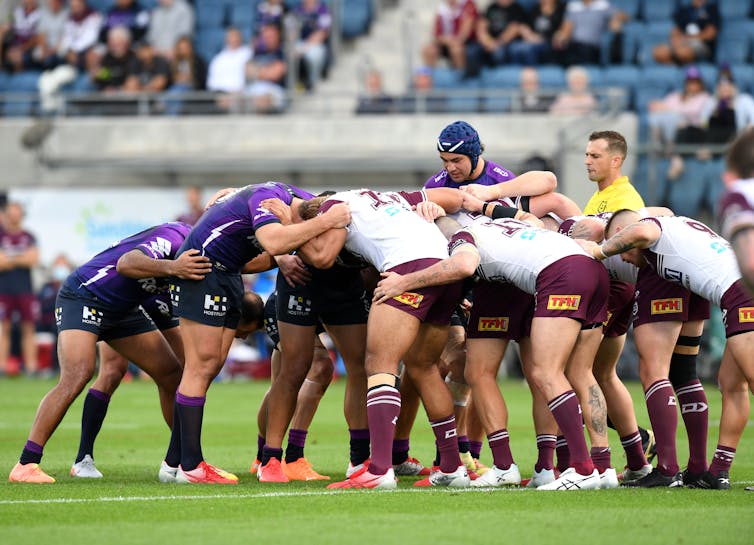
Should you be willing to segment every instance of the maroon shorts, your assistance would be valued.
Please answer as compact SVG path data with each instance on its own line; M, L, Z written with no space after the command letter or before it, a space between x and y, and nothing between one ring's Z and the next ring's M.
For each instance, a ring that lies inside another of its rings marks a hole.
M609 277L606 269L601 263L589 257L580 254L563 258L550 265L539 273L536 283L536 299L534 317L567 317L581 321L584 327L600 325L607 319L607 307L609 292Z
M742 333L754 331L754 301L743 286L741 280L737 280L724 294L721 301L721 307L723 315L723 322L726 334L726 338Z
M423 323L449 326L452 315L456 307L462 300L463 294L463 282L457 282L452 284L423 288L410 292L406 292L383 303L400 310L417 318ZM421 259L399 265L388 270L403 275L424 269L439 261L439 259Z
M16 295L0 294L0 320L10 320L14 313L18 313L19 317L22 322L36 322L39 318L39 303L34 294L20 294Z
M680 285L666 280L657 275L651 267L646 266L639 269L636 286L636 296L633 311L633 327L637 327L647 323L678 321L684 322L702 320L709 318L710 307L709 302Z
M531 320L534 306L534 297L511 284L494 282L480 281L473 287L473 301L467 331L467 338L485 338L519 340L530 335Z
M605 323L603 332L605 337L619 337L626 333L631 322L635 291L635 285L632 283L614 280L610 280L610 291L608 301L608 317Z

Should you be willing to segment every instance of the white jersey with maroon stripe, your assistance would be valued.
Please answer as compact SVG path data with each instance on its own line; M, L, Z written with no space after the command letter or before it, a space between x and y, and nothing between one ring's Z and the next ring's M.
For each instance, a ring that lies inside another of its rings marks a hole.
M721 198L719 205L719 225L721 225L721 233L727 239L732 240L731 235L741 228L754 225L754 179L747 179L745 180L738 180L732 184L728 190Z
M669 281L679 283L694 293L719 306L723 295L740 276L735 256L727 240L720 236L703 223L688 217L678 216L674 217L653 217L640 220L646 222L655 222L663 231L657 242L644 253L646 259L659 275Z
M489 219L480 212L472 212L466 209L462 209L455 213L447 214L447 217L456 220L461 226L465 227L477 221ZM520 197L515 199L504 197L496 200L488 201L493 205L497 204L508 207L518 208L518 204L520 201Z
M581 247L574 240L552 231L534 227L528 224L514 219L505 218L483 222L477 222L458 233L467 232L471 234L480 253L480 264L477 271L484 280L511 283L527 293L534 294L538 275L546 267L563 258L574 255L587 255Z
M620 281L631 283L636 283L639 268L634 265L623 261L618 253L601 261L607 270L611 280Z
M380 192L367 189L362 189L335 193L323 203L322 211L326 210L330 203L345 202L350 206L351 222L347 227L346 248L364 259L382 272L401 264L426 258L444 259L448 257L447 240L433 223L427 222L416 214L402 194L397 192Z

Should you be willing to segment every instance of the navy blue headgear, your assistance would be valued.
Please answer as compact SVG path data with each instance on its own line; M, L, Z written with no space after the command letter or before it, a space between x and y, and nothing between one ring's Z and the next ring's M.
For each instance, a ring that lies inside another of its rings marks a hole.
M437 143L437 147L439 151L461 154L469 157L471 161L471 166L472 172L476 169L479 157L482 152L482 148L478 134L472 126L463 121L455 121L444 128L440 134Z

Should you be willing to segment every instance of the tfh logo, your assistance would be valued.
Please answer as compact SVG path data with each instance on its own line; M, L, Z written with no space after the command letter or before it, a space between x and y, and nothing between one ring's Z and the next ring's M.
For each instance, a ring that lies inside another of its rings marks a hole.
M651 300L651 314L654 315L659 314L678 313L683 311L683 300L680 298L672 298L668 299Z
M509 317L480 317L478 323L478 327L479 331L499 331L503 332L508 331L509 325Z
M548 299L547 310L576 310L579 308L581 296L579 295L550 295Z

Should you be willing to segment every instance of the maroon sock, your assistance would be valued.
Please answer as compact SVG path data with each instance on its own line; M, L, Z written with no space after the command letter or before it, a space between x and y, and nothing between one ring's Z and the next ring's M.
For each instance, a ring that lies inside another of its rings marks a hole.
M729 471L736 453L736 449L734 448L718 444L709 467L709 471L713 476L717 477L721 471Z
M678 417L676 400L671 383L666 379L662 379L652 384L646 391L645 395L648 413L655 436L658 461L657 469L664 475L668 476L675 475L679 470L676 447L676 434Z
M593 447L590 451L590 456L594 465L601 474L607 469L611 467L611 452L609 447Z
M507 429L502 429L487 435L488 443L491 449L493 456L493 464L499 469L507 469L514 463L510 447L509 435Z
M570 465L581 475L587 475L593 472L594 466L590 457L584 436L582 415L578 398L573 390L568 390L547 403L557 423L567 442L570 454Z
M708 404L706 394L700 380L696 379L678 388L675 392L681 409L681 413L687 433L689 446L689 452L688 471L695 473L700 473L708 469L706 460L707 452L706 448L708 435Z
M628 469L635 471L640 469L649 463L648 462L643 451L641 436L638 429L634 434L622 437L620 439L626 455Z
M537 461L534 468L537 473L545 469L553 469L554 454L556 447L557 438L555 435L545 434L538 434L536 437L538 456Z
M447 473L455 472L462 463L460 459L457 436L456 420L452 414L447 417L437 420L429 420L436 439L436 444L440 456L439 463L439 467L442 472Z
M401 400L400 392L392 386L382 385L369 390L367 397L367 410L371 449L371 456L369 472L375 475L384 475L392 466L392 444L394 437L395 423L400 412Z
M570 467L570 452L565 437L562 435L558 435L556 441L557 469L561 473Z

